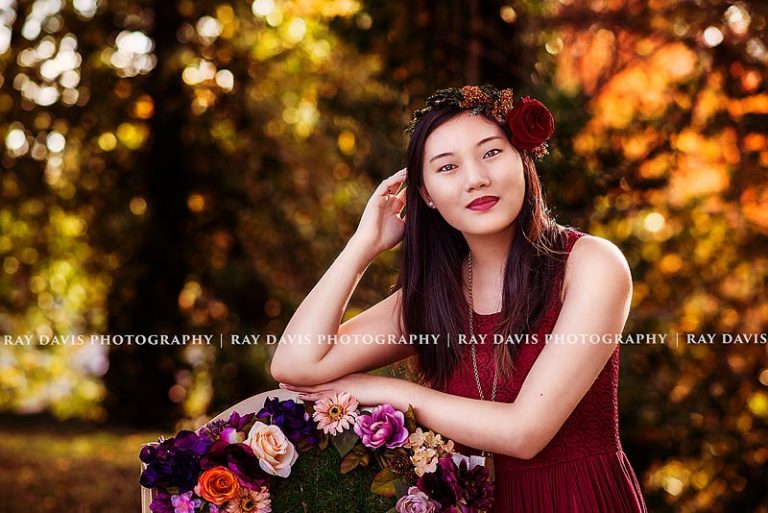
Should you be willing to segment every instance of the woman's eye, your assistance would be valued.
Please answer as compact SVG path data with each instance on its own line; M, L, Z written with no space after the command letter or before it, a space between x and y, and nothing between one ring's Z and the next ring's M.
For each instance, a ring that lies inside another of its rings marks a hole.
M487 152L486 155L487 156L493 152L496 152L489 156L491 156L491 157L496 155L499 153L501 153L501 150L497 149L492 149Z
M449 167L449 166L453 166L456 167L452 164L448 164L443 166L438 169L438 172L447 171L451 169L445 169Z

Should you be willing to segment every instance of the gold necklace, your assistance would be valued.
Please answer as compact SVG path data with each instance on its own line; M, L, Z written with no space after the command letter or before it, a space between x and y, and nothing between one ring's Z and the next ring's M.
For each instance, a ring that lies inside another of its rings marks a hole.
M472 256L470 251L468 257L468 274L469 304L470 310L469 315L471 342L470 346L472 358L473 368L477 387L479 394L480 400L485 400L478 370L473 317L474 313L472 287L473 289L472 268ZM485 466L489 471L492 481L494 478L494 470L493 453L488 453L482 450L481 454L485 459ZM495 401L498 377L498 370L494 360L494 376L490 401Z

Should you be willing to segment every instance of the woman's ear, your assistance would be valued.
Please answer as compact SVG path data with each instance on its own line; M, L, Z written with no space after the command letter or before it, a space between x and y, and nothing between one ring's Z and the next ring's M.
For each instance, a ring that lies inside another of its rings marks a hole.
M422 184L419 188L419 192L422 198L428 206L433 207L434 207L434 204L431 199L426 189Z

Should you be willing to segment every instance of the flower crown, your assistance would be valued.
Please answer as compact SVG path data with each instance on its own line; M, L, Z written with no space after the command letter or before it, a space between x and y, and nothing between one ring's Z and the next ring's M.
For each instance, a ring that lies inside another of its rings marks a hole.
M501 125L506 123L511 131L511 142L519 148L531 152L535 157L540 158L548 154L547 142L554 131L554 120L550 111L539 101L528 96L522 97L516 103L513 98L513 91L510 87L500 90L489 84L479 86L464 86L460 88L448 88L438 90L426 99L426 107L415 111L409 124L403 133L412 133L420 120L424 115L440 107L451 105L461 109L470 110L475 115L482 113L494 119Z

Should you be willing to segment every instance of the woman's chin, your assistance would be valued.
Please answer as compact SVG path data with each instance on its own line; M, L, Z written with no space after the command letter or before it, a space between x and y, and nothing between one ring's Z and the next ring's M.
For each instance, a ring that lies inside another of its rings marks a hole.
M488 220L478 220L472 223L466 223L460 231L465 235L480 236L484 236L497 235L501 233L507 232L511 233L511 229L515 220L502 219Z

